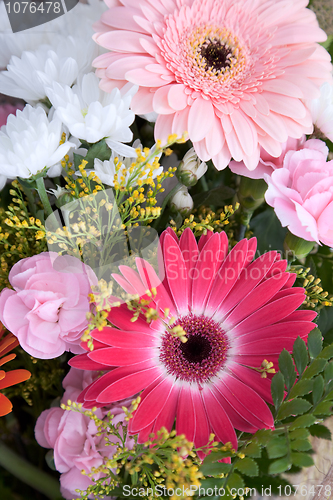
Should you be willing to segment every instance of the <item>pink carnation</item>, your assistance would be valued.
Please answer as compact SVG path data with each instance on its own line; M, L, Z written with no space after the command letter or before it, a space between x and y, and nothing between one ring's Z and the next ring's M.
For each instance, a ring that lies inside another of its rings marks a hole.
M35 429L35 436L38 443L45 448L52 448L54 452L54 463L56 468L61 474L60 481L62 494L64 498L71 500L78 497L76 489L85 490L94 482L88 476L81 474L82 469L89 474L92 468L101 466L104 462L104 457L111 459L117 449L117 444L107 446L103 435L97 437L97 427L93 421L82 413L55 408L51 408L42 412L37 421ZM73 388L80 391L97 378L97 372L83 371L72 368L63 381L63 385L66 390L61 402L66 404L70 392L74 396ZM121 407L130 405L130 400L125 400L103 409L97 409L96 416L101 419L110 411L114 416L113 423L124 422L125 414ZM130 449L133 445L133 439L127 438L126 446ZM98 479L102 475L98 472L94 477ZM112 441L116 443L120 440L114 437Z
M68 256L59 257L56 253L50 252L23 259L14 265L9 274L9 281L15 290L5 289L0 293L0 320L18 339L23 349L34 357L42 359L49 359L57 357L69 350L76 353L82 352L79 345L83 330L87 325L86 313L90 311L90 307L88 295L91 291L90 282L97 279L91 269L76 258ZM52 258L57 260L52 264Z
M318 97L321 83L332 80L330 58L326 50L316 43L326 40L326 35L319 27L314 13L306 8L306 0L170 0L106 0L109 10L103 14L96 28L95 41L110 51L98 57L94 63L101 78L101 87L108 92L129 82L138 85L139 89L132 101L132 109L136 114L158 113L154 136L164 142L170 133L180 135L187 131L200 160L212 159L217 169L226 168L232 156L236 161L243 161L250 170L256 169L259 159L261 146L272 156L278 157L282 151L281 144L289 138L299 138L313 129L311 115L302 100Z
M0 105L0 128L5 125L6 125L8 116L11 114L16 114L17 109L21 110L23 109L23 105L19 104L19 105L14 106L10 104L4 104Z
M270 176L266 174L265 179L269 187L265 195L267 203L273 207L278 218L283 226L287 226L291 233L306 240L333 246L333 161L327 162L328 148L321 140L307 141L315 146L312 150L308 147L298 151L289 151L284 158L283 167L276 170ZM317 143L321 143L319 148Z
M326 152L327 148L324 142L319 140L313 139L306 141L305 134L299 139L288 138L286 142L282 144L282 152L280 156L276 157L271 155L263 148L260 149L260 157L259 162L255 170L249 170L243 162L230 161L229 167L233 173L254 179L264 179L265 175L271 175L273 171L283 166L284 159L288 151L297 151L303 149L303 148L316 149L324 154L328 154Z

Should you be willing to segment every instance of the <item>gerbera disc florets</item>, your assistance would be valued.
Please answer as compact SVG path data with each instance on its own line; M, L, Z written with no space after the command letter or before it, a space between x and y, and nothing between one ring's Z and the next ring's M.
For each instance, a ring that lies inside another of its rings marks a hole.
M177 337L168 332L165 333L162 340L160 359L165 366L169 374L173 375L180 379L185 381L202 383L206 382L218 373L225 363L228 349L228 340L226 334L222 329L218 323L203 315L199 316L190 314L179 319L172 327L179 325L184 329L188 340L184 343Z

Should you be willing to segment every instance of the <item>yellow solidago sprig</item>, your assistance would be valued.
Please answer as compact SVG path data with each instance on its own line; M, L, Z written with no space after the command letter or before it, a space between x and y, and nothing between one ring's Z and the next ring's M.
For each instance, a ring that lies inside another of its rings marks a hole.
M10 193L13 197L12 201L7 210L0 208L0 283L0 289L10 286L8 279L9 272L13 265L21 259L35 255L47 250L45 235L45 229L40 219L29 216L26 203L20 190L18 182L14 181L12 186L16 189L11 189Z
M301 266L292 266L289 271L297 274L297 278L301 280L300 285L304 287L305 291L306 297L303 303L304 307L321 310L320 309L325 306L329 306L329 307L333 305L333 297L329 295L328 291L324 291L321 285L321 279L314 276L310 274L311 268L305 268L305 269Z
M236 203L235 206L229 205L217 211L216 213L205 207L201 207L199 211L191 215L183 221L183 224L178 229L175 221L171 220L170 225L179 238L186 228L190 228L196 237L200 236L207 233L207 231L215 231L219 232L226 229L224 228L230 224L230 219L239 207L239 203ZM228 236L232 237L233 233L232 231L228 231Z
M149 440L143 444L138 444L137 436L133 436L133 446L129 450L127 444L128 436L125 422L112 423L113 416L111 411L104 419L97 418L95 407L91 410L84 410L81 404L69 401L61 406L63 410L79 412L88 417L94 422L97 428L97 435L103 437L107 446L117 446L112 458L104 457L104 462L99 468L92 468L90 473L81 472L93 480L93 484L84 491L77 491L82 499L87 500L90 495L97 498L105 496L116 496L122 491L136 487L141 490L140 497L148 500L156 498L156 494L160 489L160 496L164 497L163 491L169 488L184 487L184 490L189 489L192 484L199 486L203 475L199 470L200 461L193 449L193 444L186 440L185 435L177 435L175 431L168 432L164 427L155 434L149 435ZM133 401L131 410L124 409L128 415L136 409L139 397Z

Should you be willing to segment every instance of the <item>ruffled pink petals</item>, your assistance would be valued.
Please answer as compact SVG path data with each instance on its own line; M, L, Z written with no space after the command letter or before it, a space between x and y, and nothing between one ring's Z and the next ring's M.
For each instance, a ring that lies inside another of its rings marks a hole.
M234 428L231 423L229 418L218 399L210 388L206 387L202 393L202 395L206 411L211 427L212 428L216 438L223 443L231 442L234 448L237 449L238 445L237 441L237 437Z

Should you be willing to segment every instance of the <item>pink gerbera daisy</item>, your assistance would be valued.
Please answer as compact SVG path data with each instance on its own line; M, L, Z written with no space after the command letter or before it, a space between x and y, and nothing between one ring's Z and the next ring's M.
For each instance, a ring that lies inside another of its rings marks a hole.
M311 116L301 100L318 97L321 83L332 80L329 54L315 42L326 41L326 35L319 27L314 13L306 8L308 0L106 0L109 9L95 27L98 32L94 37L96 42L112 52L98 57L94 62L103 90L110 91L115 87L121 87L128 81L140 87L132 102L132 109L136 114L158 113L154 136L164 142L171 133L180 135L187 131L199 157L205 161L211 158L218 170L225 168L232 157L237 161L243 161L251 171L258 165L261 145L271 156L278 157L282 153L281 144L290 137L297 138L312 131Z
M170 433L176 418L176 431L199 447L208 444L210 432L221 442L230 442L237 448L236 429L252 433L261 428L273 428L273 417L265 401L272 403L269 376L263 379L259 371L264 358L277 366L279 353L285 348L290 352L297 335L305 339L314 326L312 322L317 313L306 310L295 311L304 302L304 288L292 288L296 275L285 271L287 264L275 251L268 252L251 263L256 249L256 239L242 240L228 254L228 240L225 233L202 236L198 245L190 229L186 229L179 241L174 232L168 228L160 238L165 271L165 278L162 285L149 263L137 258L137 272L126 266L119 266L122 275L114 275L118 283L129 293L147 297L145 290L157 288L152 306L164 314L168 309L167 318L155 320L148 324L142 316L135 322L130 321L133 313L124 305L112 309L108 319L115 327L106 327L101 331L93 330L94 351L74 357L69 364L78 368L108 371L82 392L79 399L86 407L101 406L132 396L142 391L140 404L129 424L129 433L138 434L139 443L145 442L150 434L164 426ZM185 343L167 329L168 321L185 329L187 339Z

